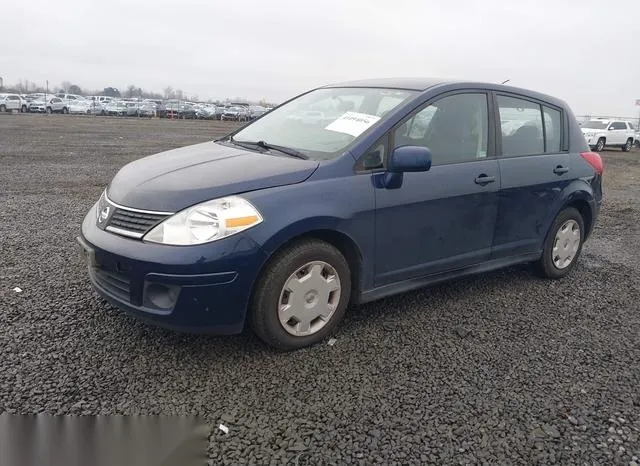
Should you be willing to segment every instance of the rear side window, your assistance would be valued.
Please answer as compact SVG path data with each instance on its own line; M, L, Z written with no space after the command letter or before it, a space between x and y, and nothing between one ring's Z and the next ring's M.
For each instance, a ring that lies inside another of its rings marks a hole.
M543 111L545 135L545 152L549 153L560 152L561 130L561 115L560 111L544 106L543 107Z
M502 136L502 154L505 156L520 156L540 154L545 153L544 146L543 129L541 105L522 99L498 95L497 98Z

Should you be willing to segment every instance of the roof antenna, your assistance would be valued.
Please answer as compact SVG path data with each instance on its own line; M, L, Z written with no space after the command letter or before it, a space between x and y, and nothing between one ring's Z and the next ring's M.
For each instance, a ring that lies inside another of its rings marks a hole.
M506 79L505 81L501 82L501 84L504 84L510 81L510 79Z

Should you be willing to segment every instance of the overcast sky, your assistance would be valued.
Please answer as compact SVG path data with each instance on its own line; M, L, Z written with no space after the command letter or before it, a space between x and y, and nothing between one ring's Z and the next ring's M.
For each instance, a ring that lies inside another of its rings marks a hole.
M160 92L169 85L202 98L242 97L280 101L314 86L338 81L371 77L408 76L448 77L496 82L511 79L510 84L545 92L568 101L576 113L636 116L640 107L634 107L634 99L640 99L640 0L421 0L179 0L19 0L2 4L3 32L0 41L0 75L8 85L24 78L43 85L47 78L52 87L66 80L93 89L114 86L123 89L130 84Z

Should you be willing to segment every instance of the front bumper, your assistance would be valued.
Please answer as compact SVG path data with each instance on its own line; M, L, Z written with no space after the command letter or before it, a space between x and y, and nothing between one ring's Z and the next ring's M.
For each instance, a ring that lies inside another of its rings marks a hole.
M193 333L234 334L242 331L253 283L267 256L255 242L240 234L215 242L199 246L179 247L152 244L119 236L102 230L96 226L95 205L84 219L81 235L77 239L82 248L87 262L89 279L97 293L125 313L153 324L172 329Z

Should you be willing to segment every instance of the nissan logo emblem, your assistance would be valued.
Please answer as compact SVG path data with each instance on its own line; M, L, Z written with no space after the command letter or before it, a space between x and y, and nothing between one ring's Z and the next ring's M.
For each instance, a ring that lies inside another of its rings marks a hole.
M105 221L106 221L109 216L110 210L110 206L107 206L102 209L98 218L98 222L101 223Z

